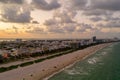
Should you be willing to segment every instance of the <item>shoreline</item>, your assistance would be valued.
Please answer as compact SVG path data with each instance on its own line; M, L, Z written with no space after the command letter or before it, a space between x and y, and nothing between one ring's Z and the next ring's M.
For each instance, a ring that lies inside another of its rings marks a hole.
M76 63L81 61L96 53L98 51L102 49L111 45L113 43L109 43L109 44L97 50L96 50L92 53L87 55L80 60L76 60L74 63L67 66L59 70L59 71L52 74L42 79L43 80L47 80L59 73L66 69L71 67L75 65Z
M73 52L72 53L57 57L53 58L49 60L46 60L42 62L28 66L21 68L20 68L13 70L5 72L0 74L0 79L3 80L42 80L49 77L51 75L55 74L56 72L60 72L59 71L68 67L71 65L71 66L77 62L78 61L80 61L93 54L97 51L106 47L112 44L113 43L104 43L106 44L101 44L94 46L89 47L82 50L80 50Z

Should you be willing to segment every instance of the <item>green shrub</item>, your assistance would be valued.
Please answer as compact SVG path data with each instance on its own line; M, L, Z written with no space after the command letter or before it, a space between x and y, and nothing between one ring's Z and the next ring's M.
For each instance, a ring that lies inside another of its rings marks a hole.
M30 65L34 63L33 61L29 61L31 62L27 62L20 64L20 67L22 67Z
M47 58L43 58L41 59L35 60L34 62L36 63L41 62Z
M10 70L18 68L19 65L13 65L9 67L8 66L8 70Z
M6 67L1 67L0 70L0 72L4 72L8 70L7 69Z
M23 63L18 65L14 65L7 67L1 67L0 69L0 73L3 72L14 69L18 68L18 66L22 67L30 65L34 63L34 62L37 63L41 62L47 59L49 59L63 55L76 51L77 50L72 50L74 49L66 51L65 52L61 52L58 54L52 55L45 58L43 58L36 60L28 62Z

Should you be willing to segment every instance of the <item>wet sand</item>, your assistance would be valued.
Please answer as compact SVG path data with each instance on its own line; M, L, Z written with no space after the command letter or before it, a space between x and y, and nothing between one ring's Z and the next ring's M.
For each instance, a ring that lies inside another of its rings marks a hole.
M41 80L46 77L47 77L56 72L57 72L67 66L69 66L69 65L74 63L79 60L79 61L88 56L105 47L110 45L110 43L104 43L106 44L102 44L86 48L86 49L75 51L77 52L72 52L72 53L57 57L52 59L46 60L42 62L28 66L24 67L20 67L16 69L2 73L0 73L0 80Z

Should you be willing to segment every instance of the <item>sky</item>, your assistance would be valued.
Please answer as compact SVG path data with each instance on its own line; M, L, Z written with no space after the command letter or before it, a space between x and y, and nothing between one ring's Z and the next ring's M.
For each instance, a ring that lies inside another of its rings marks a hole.
M68 38L89 38L93 36L97 36L99 38L112 38L116 37L120 38L120 0L0 0L0 38L35 38L46 39L61 38L59 39Z

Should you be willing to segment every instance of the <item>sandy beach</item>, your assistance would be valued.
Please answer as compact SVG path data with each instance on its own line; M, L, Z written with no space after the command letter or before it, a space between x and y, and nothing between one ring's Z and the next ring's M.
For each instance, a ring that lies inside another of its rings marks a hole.
M86 49L75 51L77 52L73 52L69 54L68 54L58 57L52 59L46 60L42 62L28 66L24 67L20 67L16 69L2 73L0 73L0 80L42 80L42 79L51 75L56 72L57 72L67 66L69 66L69 65L74 63L79 60L79 61L83 59L89 55L91 55L97 51L105 47L110 45L112 43L104 43L106 44L102 44L86 48Z

